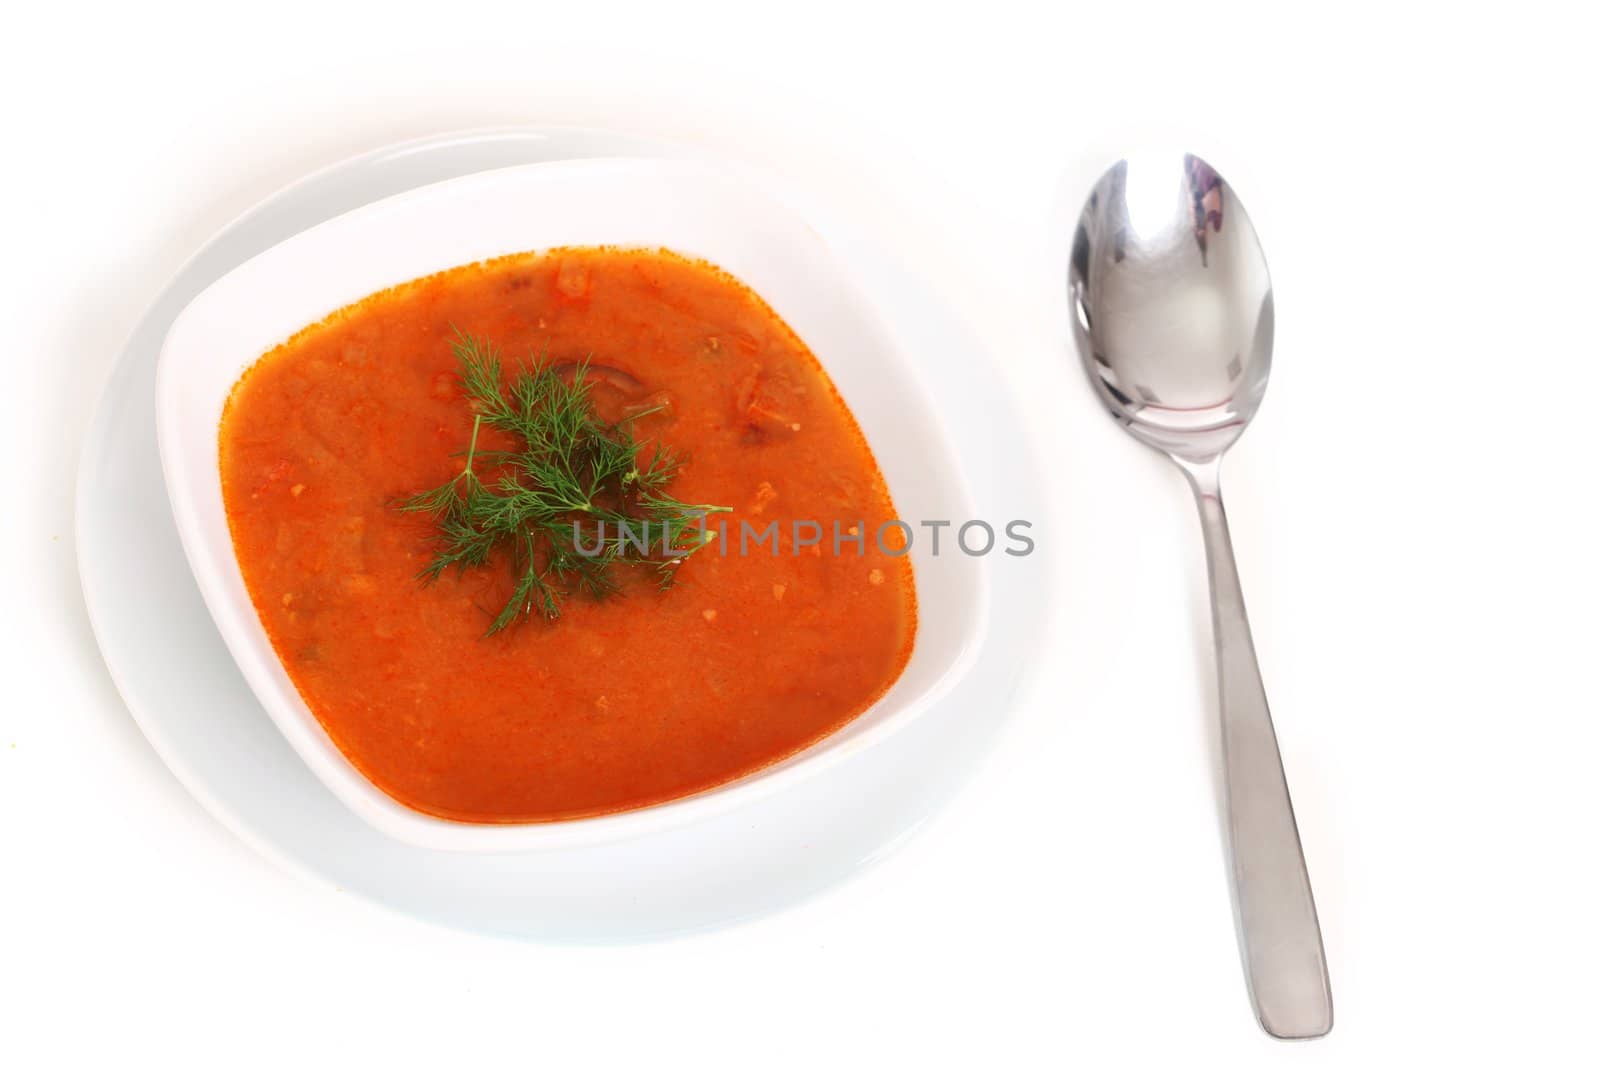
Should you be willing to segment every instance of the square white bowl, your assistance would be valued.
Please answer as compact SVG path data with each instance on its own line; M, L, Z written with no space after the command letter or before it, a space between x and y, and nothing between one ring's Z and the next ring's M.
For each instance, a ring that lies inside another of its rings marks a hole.
M829 737L769 768L702 793L625 813L556 822L487 825L455 822L418 812L389 797L347 762L297 692L260 623L234 554L221 489L218 434L224 403L237 380L259 357L304 327L377 291L438 271L510 253L595 245L665 248L712 262L749 284L796 331L820 361L858 421L885 477L899 515L908 521L973 518L970 497L953 446L916 375L915 364L880 324L868 298L814 232L780 203L717 167L688 161L606 159L537 164L491 171L428 186L380 201L311 228L253 258L206 289L178 316L162 348L157 379L157 425L163 471L180 538L209 611L248 684L288 741L324 784L373 827L411 845L451 850L500 851L583 844L660 830L721 811L794 782L884 738L935 702L968 668L987 631L988 575L983 561L946 548L937 558L914 552L919 627L911 658L899 680L866 712Z

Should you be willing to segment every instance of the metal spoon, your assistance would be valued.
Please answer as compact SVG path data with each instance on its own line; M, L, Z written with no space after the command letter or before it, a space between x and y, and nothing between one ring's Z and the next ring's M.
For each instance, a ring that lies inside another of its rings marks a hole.
M1261 682L1219 488L1220 461L1257 411L1268 378L1273 334L1273 298L1266 262L1252 225L1230 186L1202 159L1186 155L1117 163L1099 180L1081 213L1072 248L1069 281L1077 345L1090 381L1113 416L1134 437L1170 457L1185 474L1197 497L1207 553L1220 697L1222 745L1235 900L1248 987L1262 1028L1280 1039L1324 1036L1332 1026L1332 1004L1318 920L1265 693Z

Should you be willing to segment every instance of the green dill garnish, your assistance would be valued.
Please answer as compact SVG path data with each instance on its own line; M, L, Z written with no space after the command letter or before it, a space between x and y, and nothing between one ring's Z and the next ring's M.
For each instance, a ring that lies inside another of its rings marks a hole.
M447 483L396 502L400 511L433 515L438 525L433 558L417 577L427 584L448 572L486 566L496 555L508 559L516 579L510 599L488 625L488 635L532 614L551 620L560 615L562 598L577 592L600 599L617 591L617 569L629 565L655 568L662 589L669 585L685 557L716 538L703 524L706 515L728 507L684 504L664 492L681 463L676 455L657 444L644 463L631 424L647 410L611 425L594 414L585 363L572 370L570 381L541 359L519 369L508 385L502 384L502 362L494 345L458 331L452 348L459 365L458 380L475 416L462 471ZM502 451L479 448L480 435L485 426L515 438L518 447Z

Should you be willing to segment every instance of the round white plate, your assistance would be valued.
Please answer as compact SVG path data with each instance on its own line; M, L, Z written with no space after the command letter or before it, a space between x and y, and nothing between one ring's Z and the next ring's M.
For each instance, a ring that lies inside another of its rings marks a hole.
M477 171L534 162L622 155L693 157L690 149L638 136L586 129L519 128L460 133L392 146L318 172L270 198L223 230L188 263L147 312L116 362L86 439L78 488L77 533L80 569L90 617L110 672L141 729L173 772L208 810L256 848L303 875L427 920L488 933L565 941L612 941L656 937L719 925L779 909L837 883L883 857L927 819L974 769L1003 725L1024 670L1033 659L1048 579L1042 531L1032 531L1041 549L1025 560L992 560L992 628L978 661L947 698L884 743L794 787L732 812L663 833L602 845L552 851L481 855L432 851L397 843L360 821L310 773L250 693L212 623L183 557L161 479L154 424L153 392L157 351L176 314L207 285L248 258L305 228L384 196ZM995 523L1044 517L1018 412L993 372L993 359L938 294L857 231L807 210L804 214L855 272L888 324L912 353L960 452L981 517Z

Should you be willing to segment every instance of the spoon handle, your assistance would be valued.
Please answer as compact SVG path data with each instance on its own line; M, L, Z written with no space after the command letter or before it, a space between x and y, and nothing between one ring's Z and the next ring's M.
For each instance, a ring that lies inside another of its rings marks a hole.
M1258 1020L1265 1031L1278 1038L1309 1038L1325 1035L1332 1026L1332 1002L1319 924L1292 806L1252 640L1219 486L1219 459L1203 464L1180 463L1195 491L1206 545L1220 697L1221 736L1236 908L1247 980Z

